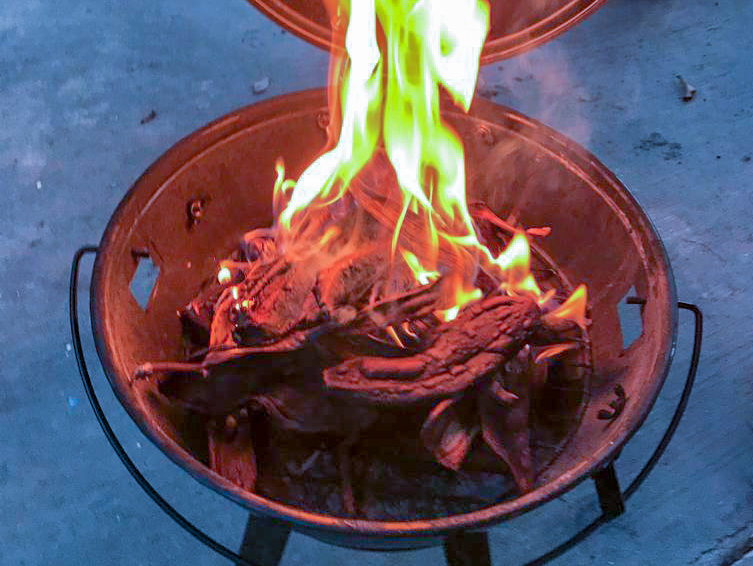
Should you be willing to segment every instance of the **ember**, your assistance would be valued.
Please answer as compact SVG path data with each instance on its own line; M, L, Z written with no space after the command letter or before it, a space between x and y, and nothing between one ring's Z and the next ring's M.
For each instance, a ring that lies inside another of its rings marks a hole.
M190 353L188 361L147 363L136 369L136 379L159 374L159 391L171 400L209 417L210 463L216 469L251 491L265 464L255 456L254 414L264 415L269 438L283 431L338 437L337 456L344 510L358 513L352 480L351 451L372 429L383 428L401 410L420 417L415 427L401 429L401 434L414 438L444 467L458 471L470 457L476 437L505 465L521 492L531 488L535 473L531 445L531 403L547 382L550 360L579 351L586 326L586 290L583 285L566 298L567 286L554 278L542 284L534 276L530 236L547 236L548 228L524 228L506 223L482 203L466 203L463 145L439 114L440 86L467 112L473 97L480 53L488 27L489 9L485 2L390 2L378 0L338 4L335 13L349 17L344 53L333 55L333 93L328 148L294 181L286 179L283 161L278 161L274 196L275 226L252 230L180 314ZM301 469L314 465L307 459Z

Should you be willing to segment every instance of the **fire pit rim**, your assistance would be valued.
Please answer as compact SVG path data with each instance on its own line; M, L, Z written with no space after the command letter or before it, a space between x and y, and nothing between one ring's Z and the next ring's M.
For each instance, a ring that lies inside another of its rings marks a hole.
M111 385L120 402L139 427L168 457L198 480L254 513L292 522L295 529L315 535L324 532L334 535L404 539L410 537L437 537L459 529L477 528L501 522L520 515L570 490L615 459L624 445L641 426L654 404L668 373L674 353L677 334L677 312L675 283L664 245L650 220L633 196L616 176L580 145L542 124L506 107L481 99L476 99L470 115L481 120L492 120L495 113L506 113L526 127L535 127L548 141L566 147L568 157L579 157L617 188L619 193L639 214L658 251L666 277L668 301L671 306L668 323L670 329L661 370L653 381L655 387L646 396L645 408L628 423L616 422L617 440L603 445L553 480L519 497L471 512L431 519L408 521L380 521L339 517L305 510L274 501L242 489L207 467L160 429L156 428L140 407L130 402L122 381L113 378L118 374L117 364L107 343L112 337L112 329L103 324L106 307L102 287L106 277L108 252L122 229L121 217L144 183L155 184L154 178L159 179L158 188L150 198L155 198L164 186L165 181L218 142L278 114L280 110L326 107L326 92L322 89L314 89L280 96L233 111L181 139L153 163L132 186L116 208L103 234L95 261L90 297L92 327L97 351Z
M607 0L568 0L566 4L526 27L510 34L487 38L481 54L481 64L485 65L521 54L551 40L586 19L603 5ZM285 0L246 0L253 6L277 24L310 44L327 51L332 50L332 35L330 27L321 25L308 15L289 6Z

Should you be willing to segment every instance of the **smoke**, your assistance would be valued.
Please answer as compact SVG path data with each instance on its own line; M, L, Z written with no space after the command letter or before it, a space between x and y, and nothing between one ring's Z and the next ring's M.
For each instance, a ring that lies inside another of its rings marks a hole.
M592 129L589 121L585 118L576 102L586 102L591 100L591 94L584 86L579 85L577 77L572 70L571 57L564 46L559 43L550 43L538 47L519 56L483 67L480 74L477 95L493 99L540 121L573 139L582 145L586 145L590 139Z

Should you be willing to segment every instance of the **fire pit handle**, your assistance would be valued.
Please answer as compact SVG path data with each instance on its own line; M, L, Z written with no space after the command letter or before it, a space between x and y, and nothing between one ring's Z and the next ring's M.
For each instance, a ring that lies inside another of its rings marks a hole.
M78 320L77 298L79 265L83 256L90 253L96 254L98 250L97 246L90 245L81 247L74 255L72 263L69 290L69 313L73 345L78 368L88 399L98 421L107 439L115 452L128 471L139 485L160 508L190 534L217 553L239 565L246 566L258 566L260 565L242 557L212 538L196 527L165 500L159 494L144 476L140 472L117 438L108 421L101 407L93 387L84 356Z
M69 312L73 345L78 368L87 396L97 419L108 441L123 464L139 485L159 507L192 536L222 556L243 566L260 566L229 549L198 529L164 499L159 494L141 473L127 454L112 430L95 393L85 361L78 322L77 298L79 265L82 257L86 254L99 252L97 246L84 246L75 252L72 264L69 291ZM703 333L703 316L699 308L694 304L678 302L678 308L691 311L694 315L694 337L691 361L682 394L669 425L652 455L636 477L622 494L623 501L629 499L651 472L666 449L674 434L685 411L697 372ZM590 524L563 543L546 554L525 564L524 566L541 566L558 557L582 541L613 517L614 513L605 512Z
M703 330L703 316L701 310L694 304L682 302L677 303L679 308L692 312L694 316L694 335L691 359L684 387L681 396L671 420L659 443L649 459L636 477L622 494L622 500L625 501L632 496L649 475L666 449L674 434L685 411L696 376L700 355ZM541 566L560 556L584 540L601 526L613 519L615 515L606 510L597 519L570 538L549 552L523 565L524 566ZM606 469L613 469L613 462Z

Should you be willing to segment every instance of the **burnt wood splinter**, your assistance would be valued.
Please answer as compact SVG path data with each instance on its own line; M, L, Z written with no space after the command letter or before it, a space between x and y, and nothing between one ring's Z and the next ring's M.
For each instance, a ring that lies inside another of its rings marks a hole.
M229 415L222 424L210 420L207 427L209 460L210 466L214 471L232 481L240 487L249 491L254 491L257 477L257 465L251 437L251 427L247 412L239 417Z

